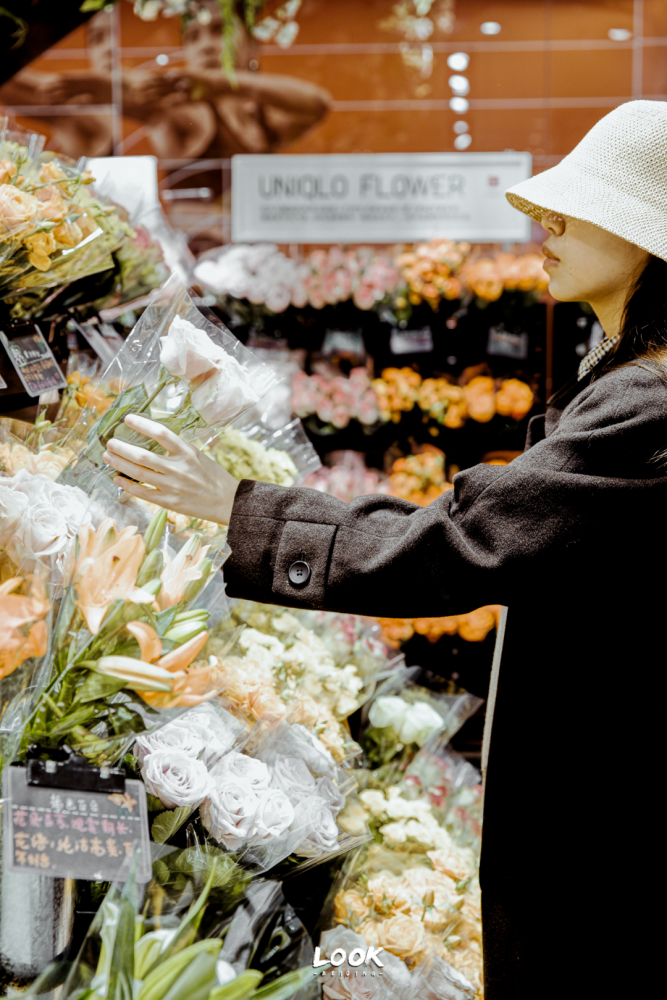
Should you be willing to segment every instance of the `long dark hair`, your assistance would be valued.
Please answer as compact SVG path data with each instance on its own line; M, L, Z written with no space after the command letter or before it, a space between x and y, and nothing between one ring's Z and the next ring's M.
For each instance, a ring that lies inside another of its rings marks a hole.
M609 370L631 363L638 364L654 372L667 382L667 262L651 254L626 303L621 328L621 335L615 350L605 357L593 371L593 378L598 378Z

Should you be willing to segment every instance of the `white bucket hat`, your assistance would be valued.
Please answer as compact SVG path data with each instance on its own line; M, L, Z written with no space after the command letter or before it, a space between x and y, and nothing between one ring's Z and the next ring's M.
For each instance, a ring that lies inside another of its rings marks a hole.
M559 164L510 188L505 195L513 206L539 222L546 211L553 211L592 223L667 261L667 102L638 100L623 104L601 119Z

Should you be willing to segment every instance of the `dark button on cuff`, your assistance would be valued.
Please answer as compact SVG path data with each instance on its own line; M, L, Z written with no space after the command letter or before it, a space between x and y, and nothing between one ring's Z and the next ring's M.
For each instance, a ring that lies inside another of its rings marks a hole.
M288 575L290 583L295 586L303 586L308 582L311 576L311 567L306 561L296 561L289 566Z

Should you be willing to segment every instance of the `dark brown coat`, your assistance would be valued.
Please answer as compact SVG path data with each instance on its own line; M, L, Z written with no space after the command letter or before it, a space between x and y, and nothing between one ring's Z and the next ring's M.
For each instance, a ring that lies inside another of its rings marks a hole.
M490 602L509 606L486 780L482 882L487 1000L546 997L545 975L560 982L560 996L603 995L606 975L614 985L616 961L628 961L629 932L650 965L651 906L662 849L652 852L656 822L654 800L665 656L664 642L667 530L667 470L654 456L667 448L667 389L658 376L634 364L578 385L531 423L526 452L507 467L478 465L455 476L455 488L424 509L388 496L362 497L347 505L321 493L243 481L239 487L228 534L232 554L225 566L228 594L265 602L392 617L437 616L466 611ZM566 975L565 963L585 955L590 969L578 990ZM294 587L287 573L296 560L307 560L313 572L306 586ZM643 962L641 982L626 983L632 994L651 996L651 973ZM532 716L535 735L532 747L523 741Z

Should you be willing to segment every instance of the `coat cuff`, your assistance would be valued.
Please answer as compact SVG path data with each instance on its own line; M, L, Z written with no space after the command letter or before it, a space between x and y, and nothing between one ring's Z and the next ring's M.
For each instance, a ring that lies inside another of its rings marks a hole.
M337 525L285 518L287 488L243 479L238 488L230 519L227 538L232 553L223 566L227 592L230 597L240 597L262 603L272 603L294 607L323 608L331 552L337 529ZM289 574L290 567L296 562L307 562L311 571L308 580L301 585L292 583Z

